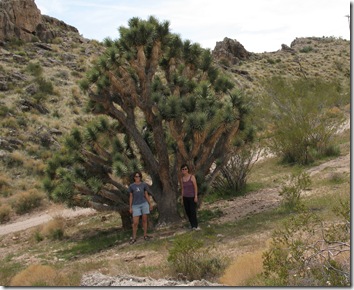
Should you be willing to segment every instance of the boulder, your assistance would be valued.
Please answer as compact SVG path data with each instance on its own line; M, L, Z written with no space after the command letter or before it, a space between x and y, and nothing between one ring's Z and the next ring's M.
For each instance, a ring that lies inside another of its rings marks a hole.
M229 64L236 64L240 62L242 60L246 60L250 58L252 54L252 53L248 52L241 43L236 40L233 40L229 38L225 37L223 41L217 42L212 54L215 60L226 62L225 61L229 62Z

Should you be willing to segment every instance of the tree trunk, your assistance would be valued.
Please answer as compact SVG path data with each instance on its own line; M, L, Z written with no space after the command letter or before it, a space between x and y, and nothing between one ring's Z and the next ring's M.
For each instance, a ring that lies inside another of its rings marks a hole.
M176 191L170 188L165 188L161 192L161 193L156 195L156 201L158 213L158 222L157 227L175 223L181 221L181 218L178 212L177 201L177 196Z
M130 212L126 210L120 210L119 213L121 217L122 226L123 230L131 230L132 228L132 221Z

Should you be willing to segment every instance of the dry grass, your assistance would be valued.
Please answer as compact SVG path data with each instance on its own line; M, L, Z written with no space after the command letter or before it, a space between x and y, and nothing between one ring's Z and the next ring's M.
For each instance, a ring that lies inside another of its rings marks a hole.
M30 266L13 277L10 282L10 286L65 286L69 286L69 281L64 275L57 271L53 267L46 265L30 265Z
M219 280L222 284L229 286L244 286L246 281L254 277L259 274L263 271L263 264L262 255L265 250L257 250L257 251L246 253L236 259L225 271L223 275Z
M0 208L0 224L7 222L10 220L11 207L8 205L1 205Z
M64 235L66 224L66 219L60 216L57 216L45 224L41 227L40 234L44 236L45 237L52 239L59 239Z
M45 195L41 192L35 189L29 189L31 190L19 192L14 198L13 196L11 203L12 203L12 207L17 214L22 214L27 213L38 207L42 204L42 201L45 197Z

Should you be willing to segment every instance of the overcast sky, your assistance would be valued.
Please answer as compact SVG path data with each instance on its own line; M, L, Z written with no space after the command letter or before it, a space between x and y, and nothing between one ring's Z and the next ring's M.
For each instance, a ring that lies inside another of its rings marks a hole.
M171 31L180 35L183 40L189 39L193 42L198 42L202 47L213 49L217 41L221 41L226 37L239 41L250 52L278 51L282 44L290 45L296 37L311 37L334 36L350 40L348 17L351 11L351 2L346 0L254 0L250 1L244 0L35 0L36 5L40 9L42 14L49 15L77 28L84 37L101 41L106 37L119 38L118 27L128 25L128 20L133 17L139 17L146 20L148 16L153 15L161 21L169 20Z

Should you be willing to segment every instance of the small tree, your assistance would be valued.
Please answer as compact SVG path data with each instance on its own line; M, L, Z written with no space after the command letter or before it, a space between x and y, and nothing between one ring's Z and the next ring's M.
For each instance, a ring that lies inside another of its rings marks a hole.
M308 79L288 80L278 77L274 77L265 84L266 93L264 97L263 112L269 126L270 141L269 146L275 154L283 158L284 162L306 164L313 162L317 158L333 152L333 137L339 127L344 121L343 115L337 107L343 97L340 86L335 82L329 82L316 79Z

